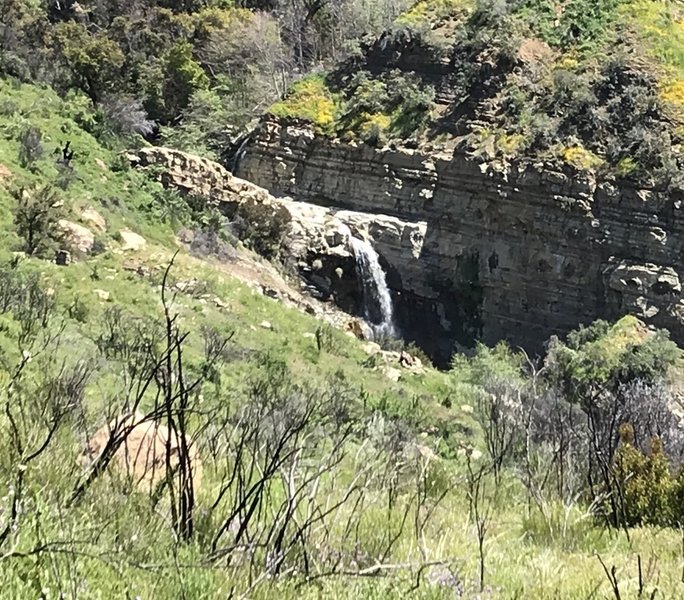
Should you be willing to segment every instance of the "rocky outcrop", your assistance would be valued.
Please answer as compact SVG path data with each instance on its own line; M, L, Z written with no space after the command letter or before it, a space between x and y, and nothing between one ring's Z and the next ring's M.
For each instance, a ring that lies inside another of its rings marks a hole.
M121 242L121 250L126 251L138 251L143 249L147 243L143 237L136 233L128 229L123 229L118 232L118 236Z
M290 217L289 230L285 242L288 258L310 285L309 291L321 300L332 299L347 312L359 314L360 308L360 288L355 269L355 261L348 237L354 236L370 240L382 256L383 266L398 286L401 275L423 268L420 258L426 230L426 223L403 220L395 216L356 211L340 210L313 203L295 201L286 197L275 197L263 188L234 176L219 164L197 156L166 148L150 147L129 155L131 162L139 168L152 168L163 184L185 193L204 196L216 204L225 215L233 216L240 205L252 200L263 205L286 209ZM417 275L408 279L417 282L421 279ZM414 293L422 293L423 289L417 289Z
M394 294L399 325L412 337L435 352L449 352L455 342L507 340L536 349L552 334L562 334L581 323L633 313L652 325L668 327L677 341L684 342L684 302L680 281L684 273L684 219L682 190L659 191L627 181L599 180L586 174L541 163L483 163L463 155L404 149L376 149L363 144L345 143L316 135L306 123L264 120L246 149L238 174L277 195L292 196L299 201L366 214L379 252L390 265L388 283ZM391 218L417 225L393 230ZM393 253L404 253L400 262ZM394 240L383 245L386 236Z

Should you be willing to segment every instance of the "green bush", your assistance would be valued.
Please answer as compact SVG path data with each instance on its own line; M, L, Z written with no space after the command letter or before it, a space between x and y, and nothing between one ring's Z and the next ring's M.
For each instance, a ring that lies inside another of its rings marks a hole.
M352 133L360 136L362 140L374 146L382 146L387 136L402 139L419 133L430 117L434 104L435 93L432 85L427 85L415 74L404 73L398 70L393 70L378 77L372 76L368 71L361 71L354 75L349 86L348 97L338 124L339 133Z
M285 207L274 204L267 204L254 199L250 199L239 206L233 226L239 239L254 251L268 259L274 259L280 255L282 244L289 230L291 219L290 214Z
M621 385L638 380L648 383L653 383L664 376L680 355L678 348L669 338L668 332L662 330L652 333L635 317L627 316L612 325L600 320L587 327L582 326L577 330L568 334L566 344L556 338L552 338L546 360L546 377L549 382L565 392L566 396L578 400L591 397L598 390L616 390Z
M44 149L42 143L42 133L40 129L32 125L25 128L20 137L19 160L22 167L32 169L35 167L35 163L44 155Z
M338 115L339 107L338 100L328 87L323 76L315 75L303 79L292 85L285 99L270 107L269 112L278 117L303 119L310 122L323 132L332 133Z
M635 447L634 442L633 430L630 424L623 424L620 429L621 445L615 456L613 464L613 473L618 484L617 488L621 509L622 524L629 526L641 525L674 526L683 524L684 508L678 501L682 496L681 477L673 478L670 462L665 452L661 441L657 438L652 439L649 453L642 452Z
M17 205L14 214L14 221L17 234L23 241L22 250L28 255L46 258L52 255L64 238L63 231L59 224L59 220L63 218L65 213L63 203L54 188L46 186L41 188L30 190L20 189L15 195Z

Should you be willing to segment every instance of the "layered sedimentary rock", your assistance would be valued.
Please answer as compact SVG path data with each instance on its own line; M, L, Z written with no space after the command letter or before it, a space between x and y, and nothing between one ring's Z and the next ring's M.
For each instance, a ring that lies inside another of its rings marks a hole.
M378 251L389 265L389 284L394 294L401 326L407 334L437 352L448 353L455 342L466 343L476 338L491 343L501 339L536 349L552 334L560 334L601 317L612 319L631 312L652 325L669 328L677 341L684 342L684 302L680 280L684 274L684 222L681 189L662 191L638 186L635 182L597 179L585 173L540 163L483 163L463 155L405 149L376 149L366 145L347 144L318 135L306 124L268 119L257 130L239 166L239 175L269 190L274 196L286 195L308 203L365 213L388 215L403 221L426 223L419 231L404 229L393 236L423 237L420 243L378 244ZM373 237L380 242L391 229L381 225ZM400 261L393 254L410 250L411 255Z

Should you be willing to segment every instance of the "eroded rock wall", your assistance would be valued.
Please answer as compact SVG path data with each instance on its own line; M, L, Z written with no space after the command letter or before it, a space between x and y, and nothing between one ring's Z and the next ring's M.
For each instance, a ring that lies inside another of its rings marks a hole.
M489 343L504 339L536 350L551 334L560 334L597 318L612 319L629 312L654 325L669 328L677 341L684 342L684 303L680 281L684 273L684 224L681 189L667 192L641 188L630 182L598 181L575 171L560 172L547 164L485 165L463 156L398 149L375 149L366 145L346 144L317 135L304 123L264 120L239 165L239 175L279 195L285 195L310 203L426 223L418 256L391 269L389 283L396 297L401 324L417 340L435 342L434 335L441 335L438 351L475 337Z
M251 200L263 205L286 209L290 217L289 228L284 244L288 261L292 263L310 286L308 290L321 300L333 299L344 311L359 314L362 301L360 284L355 269L355 259L349 240L350 235L370 240L381 256L382 265L389 275L390 285L408 295L422 296L429 291L418 276L406 278L405 273L418 273L423 267L422 257L427 223L407 220L390 215L328 208L315 203L299 202L286 197L275 197L262 187L234 176L218 163L173 149L160 147L150 147L129 154L129 159L136 168L150 169L164 185L188 194L200 195L211 200L227 215L233 215L241 203ZM410 286L412 282L418 286L413 290Z

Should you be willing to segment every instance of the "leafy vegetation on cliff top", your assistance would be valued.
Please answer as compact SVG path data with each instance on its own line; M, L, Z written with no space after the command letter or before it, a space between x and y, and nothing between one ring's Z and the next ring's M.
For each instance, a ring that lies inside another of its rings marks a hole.
M377 146L392 140L452 148L456 146L490 159L536 157L572 165L579 170L598 170L624 177L651 179L669 185L681 178L684 74L684 10L679 2L635 0L576 0L456 1L423 0L414 4L375 42L366 46L364 56L352 58L328 76L329 91L344 98L333 131L343 138L357 138ZM289 115L309 119L292 104ZM397 127L397 114L408 113L412 116ZM395 100L394 89L402 89Z

